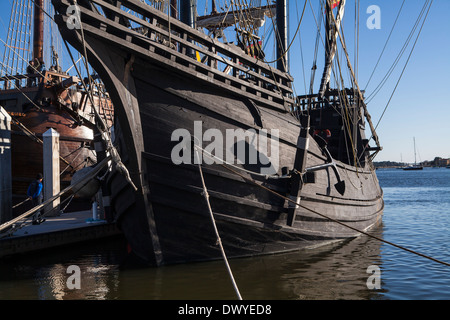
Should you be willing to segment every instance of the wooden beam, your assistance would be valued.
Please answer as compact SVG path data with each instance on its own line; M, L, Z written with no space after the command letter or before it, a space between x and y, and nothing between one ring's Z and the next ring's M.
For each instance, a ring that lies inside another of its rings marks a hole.
M223 44L219 43L207 43L216 50L221 53L226 52L233 55L234 62L227 60L215 53L199 47L196 50L208 55L213 59L216 59L246 73L250 76L258 79L261 87L240 78L238 72L231 75L225 73L220 70L210 67L175 50L168 48L162 44L151 40L120 24L116 23L86 9L81 7L81 11L85 16L83 28L85 32L90 34L95 37L100 37L121 45L128 50L132 50L136 51L141 55L163 63L166 59L157 52L164 52L168 51L181 61L185 62L173 65L173 61L167 62L168 67L173 67L178 70L185 69L183 65L192 64L194 69L185 71L194 75L201 74L217 74L221 80L229 79L231 83L230 89L234 92L237 92L235 88L243 86L251 90L245 90L256 93L242 92L242 94L253 98L263 103L286 111L283 105L286 103L293 105L295 100L290 96L292 89L283 85L282 81L278 82L277 78L281 80L286 78L286 74L278 74L276 69L266 69L262 63L257 64L261 71L257 73L245 67L243 61L251 61L251 57L239 54L224 50ZM99 32L98 28L89 24L94 21L105 23L111 28L118 30L116 32L111 29L107 32ZM171 40L176 40L183 46L193 46L190 42L184 40L180 37L173 35ZM153 28L157 31L162 33L166 31L141 20L146 27ZM134 39L130 42L123 38L125 34L133 34ZM148 45L157 48L154 53L148 49ZM281 92L266 89L267 85L275 89L280 89ZM268 78L261 73L268 73L276 79ZM112 10L117 9L109 5L108 9ZM130 14L130 18L138 19ZM249 65L254 65L254 62L249 62ZM103 2L99 0L93 0L96 2ZM287 78L285 82L290 82ZM228 86L225 82L223 85Z
M60 172L59 149L59 133L51 128L43 134L43 156L44 176L43 187L44 195L44 200L49 199L60 192ZM51 204L44 208L44 215L49 216L56 216L60 215L59 208L60 198L56 198Z
M297 147L294 164L294 171L292 174L291 186L290 191L289 198L298 204L294 204L291 202L288 203L288 210L287 225L292 227L295 223L296 211L300 202L300 192L302 188L303 184L301 176L305 171L307 156L309 145L309 135L308 133L310 125L310 120L309 116L302 118L302 127L298 138Z
M227 27L235 24L235 17L240 14L240 12L234 11L230 11L226 12L214 13L213 14L197 17L197 27L201 27L209 29L212 29L220 27ZM275 14L275 5L270 5L266 6L258 7L253 7L244 11L246 16L250 16L257 19L263 19L264 16L273 17Z

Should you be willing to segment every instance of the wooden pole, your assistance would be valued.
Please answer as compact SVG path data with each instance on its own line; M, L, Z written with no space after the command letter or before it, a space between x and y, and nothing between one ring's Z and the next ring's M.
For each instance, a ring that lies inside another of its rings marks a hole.
M276 6L276 18L277 30L278 36L276 37L277 59L277 69L284 72L288 72L288 54L286 51L288 46L287 31L287 0L280 0L282 1L277 1Z
M295 223L296 211L298 209L300 201L300 197L299 197L303 184L300 174L301 174L305 171L307 156L307 151L309 147L309 140L308 133L310 126L310 120L309 116L301 117L301 123L302 127L298 138L297 145L297 149L294 162L294 168L292 168L296 171L292 174L291 183L291 188L289 197L293 202L289 202L288 206L287 225L292 227Z
M12 186L11 163L11 118L4 108L0 106L0 223L6 222L12 219Z
M34 9L34 22L33 45L33 59L38 59L39 61L43 61L43 50L44 28L44 12L42 9L44 5L44 0L35 0L34 3L35 4Z
M196 0L181 0L180 2L179 15L180 20L184 23L188 25L192 28L195 28L196 22ZM186 53L188 56L193 57L195 56L195 52L192 48L188 47ZM192 40L188 39L189 42L192 42Z
M43 181L44 187L43 189L44 193L44 201L52 197L60 192L60 171L59 148L59 133L51 127L50 129L43 134L43 155L44 177ZM60 199L58 198L44 208L44 215L49 216L56 216L60 215L59 207Z
M110 193L108 188L105 183L101 183L101 190L99 190L96 196L96 199L99 204L100 208L100 213L101 219L105 219L109 222L113 222L113 218L110 206ZM103 139L103 134L97 129L94 134L94 145L97 157L97 163L99 163L108 157L105 141ZM104 175L109 168L104 168L99 175Z

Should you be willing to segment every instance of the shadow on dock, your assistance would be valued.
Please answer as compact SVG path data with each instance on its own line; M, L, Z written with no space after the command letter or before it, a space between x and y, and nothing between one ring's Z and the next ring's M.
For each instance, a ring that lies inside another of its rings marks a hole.
M84 211L70 212L54 217L47 217L44 223L37 225L32 225L30 219L12 227L7 233L1 234L0 245L0 258L58 247L71 244L82 243L121 235L115 224L102 220L93 220L91 211Z

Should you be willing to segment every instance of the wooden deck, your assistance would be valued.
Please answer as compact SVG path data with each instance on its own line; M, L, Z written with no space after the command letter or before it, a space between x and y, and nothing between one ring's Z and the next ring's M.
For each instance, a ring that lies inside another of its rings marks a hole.
M121 234L114 223L108 223L103 220L93 221L91 212L87 211L77 212L65 213L57 217L46 217L46 221L39 225L32 225L29 219L22 227L10 235L0 239L0 258L7 256L51 248L59 246L94 240Z

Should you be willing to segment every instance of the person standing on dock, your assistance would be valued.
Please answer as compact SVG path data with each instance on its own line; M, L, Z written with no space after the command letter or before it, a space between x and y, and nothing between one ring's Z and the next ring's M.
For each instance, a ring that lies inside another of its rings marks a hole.
M43 187L42 181L43 183L43 175L40 173L38 173L35 180L32 181L29 186L27 192L27 194L29 198L32 202L33 207L35 207L41 204L43 200L43 195L42 191ZM40 224L46 220L41 218L41 210L39 209L33 215L32 225Z

